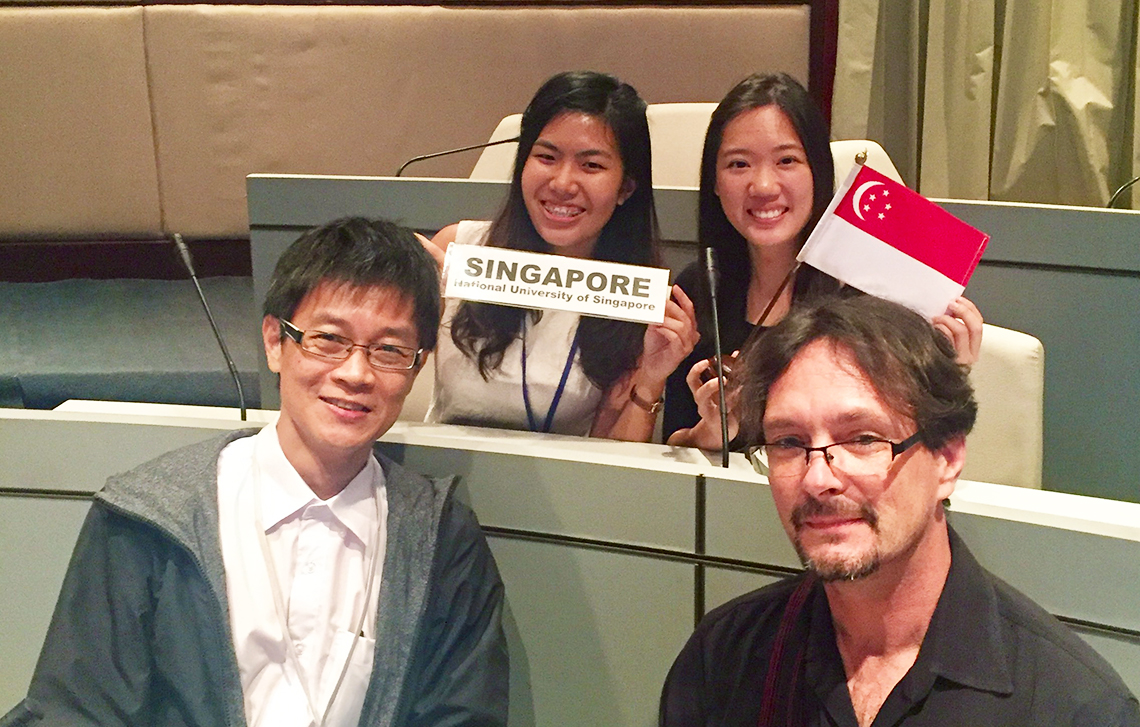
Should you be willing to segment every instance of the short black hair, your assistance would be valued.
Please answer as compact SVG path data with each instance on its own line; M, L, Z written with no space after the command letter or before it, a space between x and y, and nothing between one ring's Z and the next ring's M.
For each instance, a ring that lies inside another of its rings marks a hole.
M848 351L888 408L915 421L923 444L933 452L958 437L968 434L976 420L977 406L966 367L956 362L956 353L949 339L922 316L898 304L868 295L833 295L814 303L795 307L780 323L750 339L743 356L740 406L743 441L750 445L764 441L763 422L769 389L781 377L798 353L815 341L824 339L839 349Z
M435 349L440 319L440 285L437 265L411 230L384 220L349 217L333 221L307 231L288 247L277 262L263 306L263 314L281 319L290 319L306 295L325 282L342 283L358 287L386 286L405 295L412 301L420 348Z

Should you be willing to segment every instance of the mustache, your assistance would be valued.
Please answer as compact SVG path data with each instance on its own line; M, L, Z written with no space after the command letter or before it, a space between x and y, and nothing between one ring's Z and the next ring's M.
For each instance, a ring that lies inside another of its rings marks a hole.
M791 514L791 520L797 530L802 527L806 519L817 516L861 519L867 522L873 530L877 530L878 516L876 511L869 505L865 503L860 504L846 500L829 500L825 502L810 497L795 507Z

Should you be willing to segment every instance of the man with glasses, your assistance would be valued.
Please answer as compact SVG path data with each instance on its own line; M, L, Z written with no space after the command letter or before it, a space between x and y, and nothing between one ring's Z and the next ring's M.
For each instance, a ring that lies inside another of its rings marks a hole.
M981 568L947 522L945 506L965 461L965 437L974 423L976 407L965 369L957 364L950 342L917 314L874 297L835 298L794 312L752 344L738 367L743 436L754 444L748 455L768 481L782 523L807 572L739 598L707 614L676 661L664 686L660 724L669 726L946 725L1140 725L1137 702L1110 666L1079 638L1028 599Z
M276 422L259 431L239 431L165 455L107 482L84 524L28 697L0 721L0 725L96 725L197 726L504 725L507 711L507 652L500 620L504 593L496 566L473 514L453 497L451 481L433 482L404 470L372 449L396 419L427 352L435 346L440 315L437 267L411 232L389 223L356 218L336 221L303 234L277 263L265 304L262 332L269 368L280 376L281 412Z

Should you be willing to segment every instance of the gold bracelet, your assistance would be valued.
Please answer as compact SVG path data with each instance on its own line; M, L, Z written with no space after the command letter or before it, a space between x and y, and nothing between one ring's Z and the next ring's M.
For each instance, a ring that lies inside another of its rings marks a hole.
M648 401L639 397L637 393L636 384L630 388L630 401L638 407L651 414L657 414L663 407L664 400L663 397L655 401Z

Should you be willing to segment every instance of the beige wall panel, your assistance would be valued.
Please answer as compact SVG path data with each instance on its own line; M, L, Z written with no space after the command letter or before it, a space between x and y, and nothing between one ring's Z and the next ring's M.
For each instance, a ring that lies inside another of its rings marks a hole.
M0 7L0 142L0 237L55 235L67 236L157 234L161 227L152 128L147 89L141 8L28 8Z
M648 102L717 101L735 81L755 70L785 70L806 81L808 70L808 13L803 7L561 9L453 9L434 7L342 7L154 6L146 9L147 40L154 99L162 201L168 230L197 235L247 235L244 177L248 172L389 175L409 156L484 141L502 116L520 111L544 78L562 69L589 68L613 72L634 85ZM476 160L473 154L415 168L412 173L433 176L465 176Z

